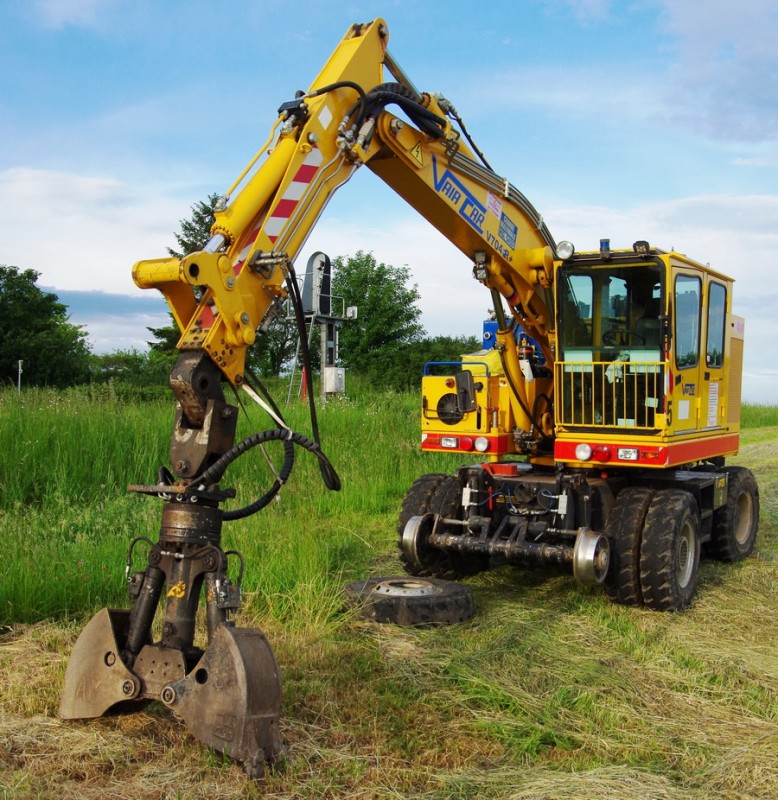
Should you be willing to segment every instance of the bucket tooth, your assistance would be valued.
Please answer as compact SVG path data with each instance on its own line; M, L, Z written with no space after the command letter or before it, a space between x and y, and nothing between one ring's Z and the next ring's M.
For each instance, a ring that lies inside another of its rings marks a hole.
M65 676L58 716L63 719L83 719L100 717L117 703L138 698L141 691L140 681L125 665L120 656L123 637L129 618L129 611L122 610L102 609L89 622L78 637L69 661Z
M281 692L278 664L264 633L257 629L236 628L225 624L218 626L207 649L200 660L184 679L169 684L161 691L161 698L185 723L190 733L202 743L242 763L250 777L261 778L266 763L271 764L284 754L285 749L280 734L279 723Z

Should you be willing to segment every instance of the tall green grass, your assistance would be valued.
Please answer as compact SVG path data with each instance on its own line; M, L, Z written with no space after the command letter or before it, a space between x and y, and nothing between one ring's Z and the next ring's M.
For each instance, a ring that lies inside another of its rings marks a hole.
M162 507L158 499L126 493L126 485L155 483L158 466L169 464L168 445L173 418L173 402L127 403L119 395L87 388L63 392L37 391L0 393L0 521L4 534L0 557L0 622L31 621L46 617L87 613L103 604L126 605L124 575L127 545L139 534L156 538ZM245 555L247 611L291 625L309 623L335 613L343 581L385 562L395 548L397 514L404 494L417 476L429 472L452 472L460 462L460 456L423 454L419 448L418 397L414 394L372 393L357 381L355 397L329 402L318 409L323 448L341 477L342 490L334 493L324 488L316 459L298 448L293 474L275 502L257 516L224 525L224 548L237 548ZM245 505L264 493L274 480L274 474L257 448L230 467L222 485L236 488L238 497L229 507ZM249 406L239 425L238 438L275 425L261 411ZM778 425L778 408L745 407L744 426ZM297 403L282 410L292 428L310 436L307 408ZM277 469L280 464L280 446L271 443L266 450Z
M162 505L158 499L126 493L127 484L155 484L158 466L169 464L168 446L173 419L173 402L126 403L107 395L75 390L62 393L44 391L0 394L0 516L5 542L0 552L0 622L31 621L51 616L80 614L106 604L126 605L124 575L127 546L139 534L157 538ZM342 479L342 491L333 493L324 487L316 458L299 448L292 476L274 503L254 517L224 525L224 548L237 548L245 555L247 607L262 615L279 618L287 624L334 613L342 578L366 567L376 552L392 547L397 509L408 486L421 472L455 469L455 456L425 457L420 453L416 397L388 393L363 402L346 400L330 402L318 410L323 447ZM231 467L221 485L237 488L238 497L230 507L244 506L270 488L276 476L257 447ZM248 408L239 423L238 438L275 425L258 409ZM307 409L297 404L283 411L291 427L311 437ZM281 464L280 446L272 444L266 448L276 470Z
M550 571L503 567L468 580L478 611L463 625L426 630L374 625L338 613L343 581L398 568L394 547L397 508L411 481L423 472L451 472L460 457L431 457L418 451L418 402L416 396L364 394L320 409L323 444L344 481L340 494L324 490L315 460L303 452L280 498L255 517L224 525L224 546L241 550L246 558L245 605L237 624L264 627L280 665L283 689L282 731L290 749L287 765L255 785L247 783L240 767L200 747L158 707L85 724L56 723L53 718L71 645L87 617L102 605L125 607L124 562L128 541L137 534L156 535L162 506L159 500L125 493L125 483L149 482L165 461L173 405L120 406L106 396L54 403L44 395L0 399L0 479L13 485L21 451L7 437L32 430L9 418L18 413L61 432L27 464L32 476L50 480L50 491L36 492L20 480L17 499L0 498L0 618L13 629L0 629L0 796L17 797L261 797L294 798L384 797L531 800L598 798L692 800L778 797L778 661L778 598L775 589L778 530L777 410L745 411L746 433L755 436L737 459L759 478L762 515L756 553L738 565L703 562L696 601L684 614L671 615L614 605L597 589ZM224 484L236 486L242 503L263 492L272 478L259 452L254 451L228 471ZM66 432L77 425L90 467L77 467ZM116 450L108 435L89 448L101 417L114 421ZM296 406L287 411L292 427L307 432L305 411ZM240 435L267 426L259 413L241 423ZM61 619L30 626L11 624L49 616ZM94 494L96 472L109 473Z
M778 426L778 406L770 406L758 404L752 405L743 405L741 413L741 423L744 428L753 428Z

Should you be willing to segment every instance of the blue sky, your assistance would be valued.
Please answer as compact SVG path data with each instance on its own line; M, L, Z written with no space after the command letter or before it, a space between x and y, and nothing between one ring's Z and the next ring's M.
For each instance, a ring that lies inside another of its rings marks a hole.
M170 0L6 0L0 6L0 202L0 262L40 271L40 284L53 289L72 310L72 320L86 325L95 351L145 346L148 326L167 321L161 297L135 289L129 273L135 260L163 256L193 203L226 188L266 137L278 106L310 83L352 22L384 17L390 29L390 51L421 90L443 92L455 105L492 166L531 199L558 240L571 239L580 250L595 248L605 236L618 248L644 238L661 247L678 249L736 278L735 311L747 318L745 398L770 403L778 396L778 365L768 355L776 338L778 213L778 4L773 0L709 0L703 5L696 0L528 0L511 4L423 3L394 0L354 3ZM387 264L408 266L422 296L423 323L430 334L478 333L490 299L471 279L469 262L365 169L334 198L301 256L318 249L337 257L365 249Z

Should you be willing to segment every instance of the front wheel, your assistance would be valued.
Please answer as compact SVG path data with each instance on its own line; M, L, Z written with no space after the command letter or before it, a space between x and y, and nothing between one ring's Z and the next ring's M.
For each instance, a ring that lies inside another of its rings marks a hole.
M642 594L640 576L640 553L645 517L653 496L651 488L627 486L617 496L616 501L609 514L604 532L611 542L611 557L609 569L605 579L605 591L611 601L628 606L642 606Z
M677 490L664 490L656 493L649 506L646 516L640 550L640 577L643 602L649 608L661 611L678 611L690 605L697 586L700 551L700 515L695 499L688 492Z

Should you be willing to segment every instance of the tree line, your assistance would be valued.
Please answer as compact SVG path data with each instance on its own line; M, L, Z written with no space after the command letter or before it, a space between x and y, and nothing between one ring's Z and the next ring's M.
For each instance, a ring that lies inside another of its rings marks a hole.
M171 318L167 326L147 329L152 337L147 351L118 350L105 354L92 354L84 327L70 323L67 307L56 296L37 287L38 272L11 266L0 266L0 301L4 313L0 315L0 383L16 385L19 359L23 361L23 385L64 387L88 383L127 382L140 389L166 386L167 376L175 359L179 330ZM332 295L344 298L344 306L359 306L358 318L343 324L339 331L339 365L381 389L404 390L418 386L424 362L454 360L481 347L477 336L428 336L420 322L419 289L410 283L410 270L378 262L373 254L360 251L353 255L336 257L332 263ZM280 316L247 352L248 366L262 378L282 376L289 370L296 349L298 334L294 320ZM193 205L191 217L180 221L180 230L174 234L177 246L167 250L175 258L202 248L210 236L216 194ZM317 368L318 352L314 353Z

